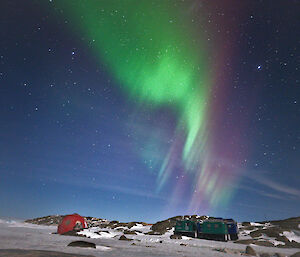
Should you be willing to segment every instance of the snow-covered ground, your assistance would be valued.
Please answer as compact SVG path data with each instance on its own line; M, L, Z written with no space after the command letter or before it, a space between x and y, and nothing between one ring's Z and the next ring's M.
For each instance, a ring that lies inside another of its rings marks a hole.
M198 256L208 257L229 256L238 256L244 253L246 246L230 242L220 242L183 237L183 239L170 239L171 231L159 236L153 235L144 235L143 233L150 230L150 226L145 226L138 224L128 230L142 231L136 235L126 234L126 237L134 240L129 241L122 241L118 238L124 233L115 229L107 229L91 228L85 230L81 233L92 238L65 236L51 233L56 232L56 226L46 226L30 224L19 221L3 220L0 221L0 249L24 249L47 250L89 255L107 257L120 256L141 257L154 256L174 257L179 256L191 257ZM298 249L282 249L271 247L253 246L257 253L280 253L288 256L300 250ZM75 247L66 247L69 243L78 240L82 240L92 242L96 244L96 249L90 249Z

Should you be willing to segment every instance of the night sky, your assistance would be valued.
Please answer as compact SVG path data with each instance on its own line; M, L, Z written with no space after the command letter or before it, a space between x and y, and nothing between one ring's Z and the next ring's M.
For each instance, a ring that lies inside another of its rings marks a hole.
M71 0L0 0L0 216L25 218L56 214L78 213L84 215L124 221L139 220L153 222L176 215L193 214L231 217L239 221L280 219L300 215L300 138L299 25L300 2L295 0L257 1L145 0Z

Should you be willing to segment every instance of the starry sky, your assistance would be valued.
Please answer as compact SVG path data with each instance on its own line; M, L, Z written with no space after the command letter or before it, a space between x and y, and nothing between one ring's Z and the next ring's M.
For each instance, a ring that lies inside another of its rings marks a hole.
M300 136L299 23L300 1L261 1L142 0L90 1L46 0L2 0L0 4L0 188L0 216L26 218L54 214L78 213L84 215L124 221L139 220L153 222L176 215L193 214L231 217L239 221L280 219L300 215Z

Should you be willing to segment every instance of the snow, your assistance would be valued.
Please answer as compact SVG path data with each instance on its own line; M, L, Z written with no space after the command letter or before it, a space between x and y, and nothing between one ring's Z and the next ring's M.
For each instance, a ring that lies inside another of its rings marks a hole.
M136 230L140 231L144 233L146 233L150 231L151 225L149 225L145 226L141 224L137 224L130 229L131 230Z
M286 236L290 242L295 241L299 243L300 243L300 235L296 235L295 232L291 231L283 231L283 233L279 235L281 235Z
M119 235L120 235L124 234L120 232L116 232L113 230L111 228L109 232L102 231L98 228L95 227L95 228L84 229L83 231L77 233L80 235L83 235L89 238L112 238Z
M254 222L250 222L250 225L253 226L264 226L264 224L262 224Z
M3 220L0 221L0 249L22 249L49 250L70 253L84 254L89 255L107 257L119 256L120 257L132 256L139 257L177 257L181 256L191 257L195 256L216 257L238 256L245 251L246 245L238 244L231 242L222 242L184 237L184 240L174 239L170 239L170 235L174 232L171 230L163 235L158 236L152 235L145 235L140 233L137 235L124 235L128 238L133 239L132 241L124 241L118 240L122 232L111 229L102 229L95 227L86 229L80 233L91 237L91 238L68 236L63 236L56 234L51 234L57 230L55 226L44 226L28 224L19 221ZM286 255L290 255L300 250L298 249L287 249L270 247L256 246L252 247L259 253L265 252L270 254L279 253ZM91 248L67 247L70 242L80 240L96 243L96 249Z
M263 239L265 241L269 241L269 242L274 244L275 246L280 245L285 245L285 243L280 241L276 240L276 238L274 238L270 237L265 234L261 234L263 235L257 238L259 239Z
M109 247L97 245L96 248L98 250L107 251L112 249Z

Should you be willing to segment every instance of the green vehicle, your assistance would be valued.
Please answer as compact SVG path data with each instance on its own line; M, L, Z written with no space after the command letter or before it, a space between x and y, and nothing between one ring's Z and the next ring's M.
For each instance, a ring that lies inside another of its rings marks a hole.
M174 233L175 235L179 235L193 237L197 237L197 227L195 222L194 221L186 220L177 220L176 223Z
M223 241L227 241L229 240L229 236L227 223L222 220L219 220L215 219L217 220L212 220L204 221L201 225L201 233L198 233L198 238L210 239Z

